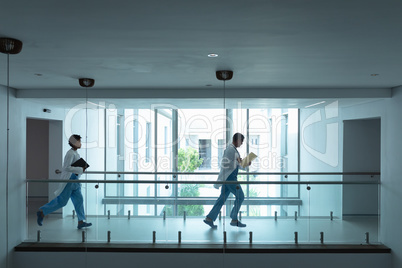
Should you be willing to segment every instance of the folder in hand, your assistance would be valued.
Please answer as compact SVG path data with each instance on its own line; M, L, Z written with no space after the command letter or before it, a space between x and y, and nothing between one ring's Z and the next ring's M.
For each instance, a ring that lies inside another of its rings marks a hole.
M254 160L256 157L257 159L257 155L256 155L252 152L249 154L244 158L242 160L240 163L240 164L243 168L248 166L248 164Z
M90 166L89 165L83 158L81 158L75 162L71 164L71 166L78 167L82 167L86 169Z

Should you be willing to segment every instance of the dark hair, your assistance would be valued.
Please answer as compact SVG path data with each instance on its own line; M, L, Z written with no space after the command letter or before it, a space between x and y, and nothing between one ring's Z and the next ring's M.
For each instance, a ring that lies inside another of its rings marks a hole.
M244 136L240 133L235 133L233 136L233 137L232 141L235 142L236 142L241 139L241 141L244 141Z
M74 140L75 138L78 142L79 141L81 140L81 136L76 134L74 134L69 138L74 137ZM71 147L75 147L75 145L73 145L69 140L69 144Z

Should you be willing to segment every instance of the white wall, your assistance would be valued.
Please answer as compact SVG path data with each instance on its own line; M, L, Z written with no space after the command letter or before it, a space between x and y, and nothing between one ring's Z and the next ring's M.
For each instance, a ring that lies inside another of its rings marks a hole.
M6 108L6 89L0 85L0 125L2 126L0 131L1 159L0 163L1 167L0 188L0 215L6 215L9 217L0 217L0 267L6 267L6 254L13 252L13 248L20 243L26 238L26 206L25 202L26 190L26 119L28 118L63 120L64 116L64 109L60 109L55 107L45 107L53 109L51 114L42 112L43 105L29 101L14 98L14 91L10 96L10 132L9 177L8 189L6 189L6 168L5 162L6 156L6 129L3 127L7 125ZM6 213L6 190L8 191L8 206L9 204L8 216ZM8 245L6 242L7 223L8 221ZM13 267L11 260L9 260L10 266L8 267Z
M401 118L402 112L402 87L399 87L393 91L393 98L386 102L386 117L385 123L383 127L382 140L382 160L381 164L382 182L381 205L381 237L384 244L390 247L393 251L394 263L394 267L402 267L402 244L400 240L402 236L402 230L401 226L402 218L402 213L400 209L402 201L402 167L401 163L402 155L402 122Z
M400 162L402 158L402 122L401 118L402 110L402 87L393 88L393 95L391 99L351 108L343 110L343 119L350 119L367 118L381 116L381 206L380 211L381 215L380 228L380 239L384 244L392 249L393 263L393 267L402 267L402 243L399 242L402 235L402 229L400 223L402 220L402 214L399 208L402 201L402 181L401 177L402 171L402 166Z
M7 141L7 131L6 127L7 117L7 93L6 88L0 85L0 148L0 209L0 215L6 215L6 159L7 155L6 151ZM6 229L6 225L7 217L2 216L0 219L0 267L6 267L6 250L7 246Z

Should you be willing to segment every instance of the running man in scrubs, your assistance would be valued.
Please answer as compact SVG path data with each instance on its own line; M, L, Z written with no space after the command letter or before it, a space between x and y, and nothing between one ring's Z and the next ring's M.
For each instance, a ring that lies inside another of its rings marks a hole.
M235 199L234 206L230 214L232 220L230 223L231 226L246 227L246 224L242 223L238 220L238 215L241 205L244 200L244 194L242 189L239 184L223 184L219 198L216 201L213 207L209 213L203 221L212 228L217 228L217 225L214 225L214 221L215 221L223 205L230 194L230 193L234 193ZM237 181L238 168L245 170L245 168L240 165L241 160L240 155L236 148L240 147L243 143L244 137L241 133L237 133L233 135L232 143L225 150L222 159L220 172L218 177L218 181ZM215 184L214 187L218 189L222 184ZM251 162L247 164L251 166Z
M83 197L81 191L81 183L65 183L55 192L57 197L48 203L42 206L37 213L37 222L39 226L42 226L44 217L45 216L65 206L70 198L71 198L76 211L78 220L78 224L77 228L80 229L91 226L93 224L85 222L85 215L83 201ZM74 134L69 139L69 144L71 148L66 154L64 159L61 177L62 180L78 180L81 174L85 172L85 168L81 167L74 167L70 165L80 159L80 155L77 153L77 149L81 149L81 136Z

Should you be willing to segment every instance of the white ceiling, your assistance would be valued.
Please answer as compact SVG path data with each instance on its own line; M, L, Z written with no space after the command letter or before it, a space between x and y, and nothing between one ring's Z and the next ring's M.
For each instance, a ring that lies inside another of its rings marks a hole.
M72 0L68 1L42 0L10 0L1 2L0 17L0 37L12 37L24 42L22 53L10 56L10 86L17 89L32 90L42 89L67 90L79 88L77 79L82 76L96 79L95 89L170 89L174 88L194 90L220 88L223 84L215 78L215 70L225 69L234 70L234 78L226 83L227 88L261 89L276 88L391 88L402 84L402 1L398 0L249 0L222 0L218 1L164 0L133 1L121 0ZM6 55L0 54L0 84L6 85ZM219 58L207 58L208 53L219 53Z

